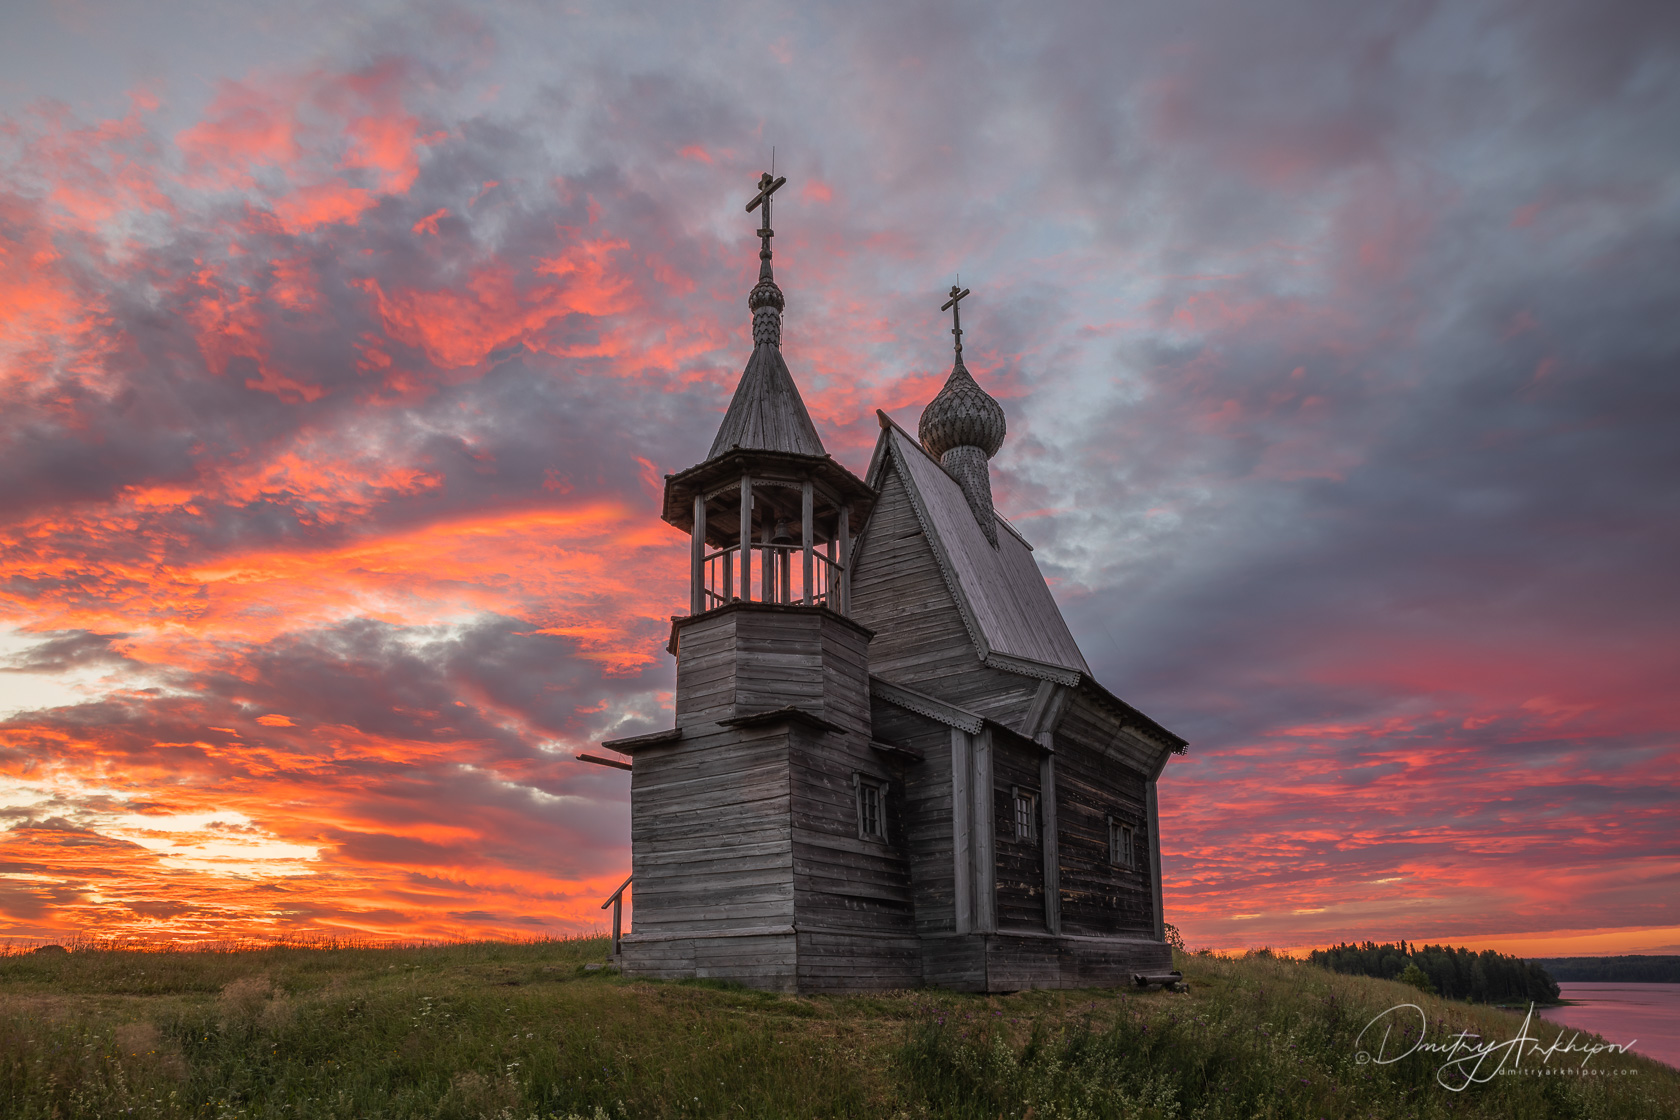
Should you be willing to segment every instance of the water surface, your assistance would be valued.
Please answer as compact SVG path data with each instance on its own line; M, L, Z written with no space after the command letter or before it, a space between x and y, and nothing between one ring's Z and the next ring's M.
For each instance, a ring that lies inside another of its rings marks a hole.
M1559 982L1562 998L1576 1002L1573 1006L1537 1008L1537 1013L1552 1023L1601 1035L1610 1043L1632 1043L1631 1051L1680 1068L1680 983Z

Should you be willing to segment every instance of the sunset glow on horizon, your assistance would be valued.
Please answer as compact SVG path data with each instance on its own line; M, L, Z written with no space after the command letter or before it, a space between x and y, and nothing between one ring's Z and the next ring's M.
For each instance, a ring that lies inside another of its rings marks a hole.
M883 409L909 430L951 366L942 292L961 272L965 358L1009 416L993 475L999 510L1027 537L1099 682L1191 742L1160 780L1166 916L1193 947L1306 949L1345 940L1441 942L1536 955L1680 952L1680 437L1680 167L1665 128L1680 117L1674 41L1566 12L1417 12L1313 3L1259 14L1233 5L1183 11L869 8L541 15L525 6L360 7L323 24L231 5L186 33L154 27L141 9L70 5L10 16L0 147L0 940L106 937L185 943L268 937L475 938L587 932L629 870L628 775L573 759L599 741L671 726L670 616L686 611L688 539L658 519L664 476L702 460L751 347L745 298L759 267L746 200L777 147L776 271L788 300L784 353L830 454L863 475Z

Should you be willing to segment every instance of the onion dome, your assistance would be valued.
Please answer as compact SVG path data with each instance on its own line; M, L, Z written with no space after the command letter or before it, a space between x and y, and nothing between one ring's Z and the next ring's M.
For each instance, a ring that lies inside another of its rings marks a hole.
M1006 434L1006 422L1002 406L980 387L966 369L959 352L952 371L943 388L923 411L918 427L918 437L929 454L941 460L947 452L958 447L977 447L988 460L998 452Z
M990 487L989 460L999 450L1007 432L1003 408L976 383L963 364L959 303L971 292L954 285L942 310L953 311L954 365L945 385L924 410L918 424L918 436L924 448L960 486L982 532L995 549L998 545L996 519Z

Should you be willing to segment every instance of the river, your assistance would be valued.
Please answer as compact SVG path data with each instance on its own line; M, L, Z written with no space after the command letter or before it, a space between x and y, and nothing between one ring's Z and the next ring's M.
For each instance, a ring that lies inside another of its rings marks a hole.
M1607 1042L1624 1044L1632 1040L1631 1051L1680 1069L1680 983L1630 983L1560 982L1561 996L1574 1005L1538 1008L1538 1013L1552 1023L1601 1035Z

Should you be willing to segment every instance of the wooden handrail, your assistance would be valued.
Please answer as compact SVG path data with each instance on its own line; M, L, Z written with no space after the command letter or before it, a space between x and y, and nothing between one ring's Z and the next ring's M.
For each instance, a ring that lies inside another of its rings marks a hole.
M605 910L607 907L620 900L622 893L631 885L633 878L633 874L625 880L623 884L602 904L601 909Z
M602 904L602 910L612 907L612 955L615 960L620 956L620 945L622 937L622 895L632 884L633 874Z

